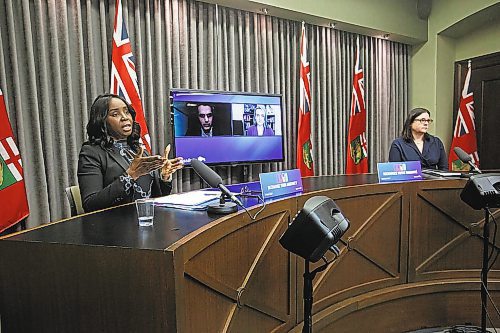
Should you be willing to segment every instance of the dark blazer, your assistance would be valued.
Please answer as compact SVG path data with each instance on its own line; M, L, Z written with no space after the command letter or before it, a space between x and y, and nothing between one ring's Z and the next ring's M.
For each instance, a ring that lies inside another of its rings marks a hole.
M127 194L124 186L119 177L126 174L125 172L129 166L127 162L114 147L109 150L104 150L101 146L84 143L79 155L78 166L78 179L84 211L88 212L109 207L120 204L132 202L133 197ZM156 197L170 194L171 190L171 183L161 181L157 171L155 171L152 187L152 197Z
M422 168L433 169L448 170L448 165L447 156L442 141L438 138L429 134L428 136L424 141L423 152L421 154L416 145L413 141L407 142L401 137L399 137L392 142L389 154L389 162L412 161L421 161Z

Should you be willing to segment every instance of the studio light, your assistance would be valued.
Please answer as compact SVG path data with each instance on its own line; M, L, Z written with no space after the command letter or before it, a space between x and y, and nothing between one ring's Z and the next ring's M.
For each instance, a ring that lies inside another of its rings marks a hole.
M333 200L325 196L316 196L307 200L303 207L299 212L287 230L279 240L282 246L289 251L296 254L305 259L312 262L316 262L323 257L326 252L339 241L341 237L349 227L349 222L343 215L338 207Z
M332 261L327 261L324 255L329 250L335 253L335 258L339 255L339 251L335 244L339 241L341 237L347 230L350 224L333 200L325 196L316 196L307 200L302 208L293 220L289 227L281 237L279 241L285 249L305 259L303 298L304 298L304 318L303 333L312 333L312 319L313 289L312 282L316 274L324 270ZM311 271L309 270L310 262L315 262L322 258L325 263Z

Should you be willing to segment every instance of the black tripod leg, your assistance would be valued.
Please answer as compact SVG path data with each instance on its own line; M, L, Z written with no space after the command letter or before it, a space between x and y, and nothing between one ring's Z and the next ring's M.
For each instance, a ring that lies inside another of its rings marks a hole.
M483 259L481 275L481 302L482 306L481 317L481 328L483 333L487 333L486 326L487 297L488 269L489 235L489 215L488 208L485 208L485 221L483 229Z
M314 276L311 275L309 268L309 261L305 260L304 284L303 288L304 306L304 324L303 328L302 333L312 333L312 314L313 292L313 288L312 283Z

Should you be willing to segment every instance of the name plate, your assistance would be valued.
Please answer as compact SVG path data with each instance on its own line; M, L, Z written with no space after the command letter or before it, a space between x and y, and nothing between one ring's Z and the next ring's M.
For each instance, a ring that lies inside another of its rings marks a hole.
M409 161L405 162L397 162L377 163L378 178L380 183L387 182L395 182L408 181L421 180L423 179L421 165L420 161Z
M292 169L294 170L289 170L259 174L260 183L261 185L262 195L264 199L273 197L282 196L299 192L303 191L302 181L300 171L299 169Z

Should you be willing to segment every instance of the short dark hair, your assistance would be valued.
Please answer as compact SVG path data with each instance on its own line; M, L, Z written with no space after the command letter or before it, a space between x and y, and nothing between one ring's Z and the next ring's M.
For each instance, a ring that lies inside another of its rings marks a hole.
M201 103L203 104L198 104L196 108L196 110L199 114L199 107L201 106L205 106L210 107L212 113L214 111L214 107L213 106L208 104L205 104Z
M407 142L411 142L413 139L412 131L411 129L411 125L417 117L424 113L431 114L429 110L422 108L418 107L420 108L415 108L411 110L408 114L403 126L403 128L401 134L402 138ZM424 136L425 141L429 138L429 134L425 133Z
M111 149L114 139L108 133L106 120L109 110L109 105L112 98L116 98L122 100L126 105L130 114L132 115L133 122L131 135L127 137L127 142L134 150L138 151L140 144L139 142L141 130L140 125L135 121L136 117L136 112L130 104L125 99L118 95L112 94L102 94L95 98L90 109L89 120L86 127L89 143L95 145L99 145L105 149Z

